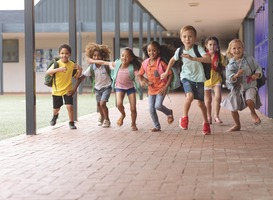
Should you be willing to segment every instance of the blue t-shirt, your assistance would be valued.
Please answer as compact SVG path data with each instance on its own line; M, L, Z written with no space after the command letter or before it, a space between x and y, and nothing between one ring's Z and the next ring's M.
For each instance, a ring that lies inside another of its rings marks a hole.
M187 79L194 82L205 82L206 80L202 63L200 62L190 60L186 58L183 58L182 59L183 64L181 67L180 79L186 78ZM185 54L189 54L192 57L197 57L194 52L193 45L192 48L186 51L187 50L183 50L184 55ZM202 56L206 54L205 50L200 46L198 44L198 50L201 56ZM174 56L173 58L177 61L182 58L178 57L179 55L179 47L175 52Z

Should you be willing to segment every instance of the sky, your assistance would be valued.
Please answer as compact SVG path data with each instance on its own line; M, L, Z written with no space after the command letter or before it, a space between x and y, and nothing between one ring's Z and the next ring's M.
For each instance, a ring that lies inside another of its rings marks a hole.
M6 0L4 4L1 0L0 10L23 10L24 8L24 4L25 0ZM41 0L34 0L34 2L35 4Z

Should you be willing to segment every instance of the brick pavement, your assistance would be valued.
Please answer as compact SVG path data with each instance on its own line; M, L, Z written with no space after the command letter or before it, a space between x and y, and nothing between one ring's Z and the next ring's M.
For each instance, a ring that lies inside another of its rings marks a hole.
M59 123L54 127L48 127L38 130L35 136L22 135L0 141L0 200L19 200L139 200L193 200L228 200L233 199L245 200L253 199L266 200L273 199L273 120L259 114L263 123L259 126L253 126L248 109L241 112L242 132L225 132L232 124L232 119L228 110L221 110L221 118L225 123L221 125L217 124L212 124L212 136L202 136L202 125L201 112L195 101L191 106L189 130L183 130L178 127L178 119L181 115L184 98L183 93L171 93L164 104L174 109L175 122L168 126L165 116L160 113L159 117L162 124L162 131L153 133L148 131L152 126L148 110L147 98L138 102L138 132L130 132L130 113L126 104L127 116L122 127L117 127L115 123L119 116L116 108L110 109L110 117L113 125L109 128L96 127L97 117L96 113L81 117L77 123L78 130L69 130L67 123Z

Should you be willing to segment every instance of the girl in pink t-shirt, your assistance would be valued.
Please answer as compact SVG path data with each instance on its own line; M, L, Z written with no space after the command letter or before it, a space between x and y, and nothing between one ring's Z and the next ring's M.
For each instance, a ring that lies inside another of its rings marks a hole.
M116 60L115 62L105 62L107 61L88 59L89 63L92 63L104 65L109 65L112 71L114 70L112 78L113 80L112 86L115 90L116 94L116 101L117 107L121 114L121 115L117 122L118 127L123 125L123 121L126 115L125 110L123 103L124 98L126 93L127 94L129 101L131 113L131 131L137 131L138 129L136 125L137 112L136 105L136 94L135 81L137 73L141 65L141 59L135 55L131 49L127 47L123 50L121 54L121 58Z

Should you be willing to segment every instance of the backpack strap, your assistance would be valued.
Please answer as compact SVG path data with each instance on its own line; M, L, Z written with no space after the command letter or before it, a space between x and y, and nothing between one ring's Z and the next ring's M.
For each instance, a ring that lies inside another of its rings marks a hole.
M202 57L198 50L198 45L194 44L193 48L194 52L197 57Z

